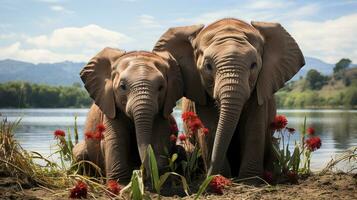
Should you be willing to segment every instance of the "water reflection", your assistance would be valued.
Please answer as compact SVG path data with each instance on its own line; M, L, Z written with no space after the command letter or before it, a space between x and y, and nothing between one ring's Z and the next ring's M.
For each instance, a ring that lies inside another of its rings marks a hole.
M303 123L305 115L307 118L307 127L311 126L315 128L316 134L322 138L322 147L314 153L313 157L312 168L317 169L326 165L333 155L353 146L357 146L357 111L347 110L348 111L334 110L278 110L278 113L286 115L289 122L288 126L296 128L299 131ZM78 116L77 121L81 140L83 136L82 130L88 109L0 109L1 118L7 117L8 121L15 121L21 118L21 122L16 131L16 136L24 148L28 150L37 151L45 155L49 155L55 143L52 132L57 129L69 130L73 133L74 116ZM173 114L178 121L179 129L182 130L182 121L180 117L181 113L180 110L175 110ZM290 140L299 140L299 134L297 131Z
M286 115L289 121L289 126L296 127L300 127L303 123L305 115L307 119L307 127L314 127L316 131L316 135L320 136L323 142L323 145L333 145L333 149L337 152L356 145L357 141L357 111L341 110L343 111L337 110L279 110L278 113Z

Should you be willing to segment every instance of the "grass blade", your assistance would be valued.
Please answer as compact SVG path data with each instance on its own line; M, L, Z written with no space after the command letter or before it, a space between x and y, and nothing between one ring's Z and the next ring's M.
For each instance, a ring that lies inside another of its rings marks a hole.
M195 200L197 200L202 194L206 189L213 178L215 176L208 176L203 182L200 186L198 191L194 199Z
M153 187L158 194L160 193L159 182L159 175L157 163L155 155L151 146L150 144L148 147L147 153L148 151L150 174L151 178L151 182Z

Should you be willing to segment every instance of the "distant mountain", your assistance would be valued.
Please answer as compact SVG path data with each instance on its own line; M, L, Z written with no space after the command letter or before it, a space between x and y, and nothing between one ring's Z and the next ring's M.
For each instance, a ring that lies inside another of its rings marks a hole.
M297 80L301 77L305 77L305 76L309 70L314 69L320 72L325 75L331 75L333 72L334 64L330 64L323 61L319 59L310 57L305 57L305 61L306 63L304 67L294 76L292 80Z
M34 83L43 83L53 85L70 85L76 82L82 83L79 76L79 72L85 64L85 63L67 61L58 63L46 63L34 64L10 59L0 60L0 83L5 82L18 80L31 82ZM305 57L306 64L293 78L293 80L297 80L301 75L303 78L310 69L315 69L325 75L332 74L333 70L334 64L330 64L318 59L310 57Z
M77 63L68 61L56 63L42 63L36 64L14 60L7 59L0 61L0 83L11 81L25 81L33 83L41 83L53 85L71 85L76 82L82 83L79 76L79 72L86 63Z

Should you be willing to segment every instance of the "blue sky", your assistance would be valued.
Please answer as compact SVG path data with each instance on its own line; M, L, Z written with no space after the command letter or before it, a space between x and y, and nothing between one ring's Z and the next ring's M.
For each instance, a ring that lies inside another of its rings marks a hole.
M226 17L235 17L249 22L253 20L257 21L280 22L298 42L306 56L315 57L333 64L343 57L348 57L357 63L357 1L302 1L266 0L256 1L218 0L214 1L200 0L161 1L135 0L96 1L68 0L0 0L0 59L10 58L37 63L42 62L57 62L66 60L75 61L86 61L102 48L109 46L129 50L150 50L160 35L170 27L202 23L206 25L218 19Z

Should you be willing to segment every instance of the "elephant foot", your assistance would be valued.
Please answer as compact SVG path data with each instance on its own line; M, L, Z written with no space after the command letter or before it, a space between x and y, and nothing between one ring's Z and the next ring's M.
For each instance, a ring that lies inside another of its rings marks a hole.
M102 171L103 167L98 166L98 162L93 161L90 157L88 152L87 145L85 141L81 141L81 142L75 145L73 149L73 157L75 165L74 166L78 172L79 174L84 175L98 177L102 176L104 174Z

